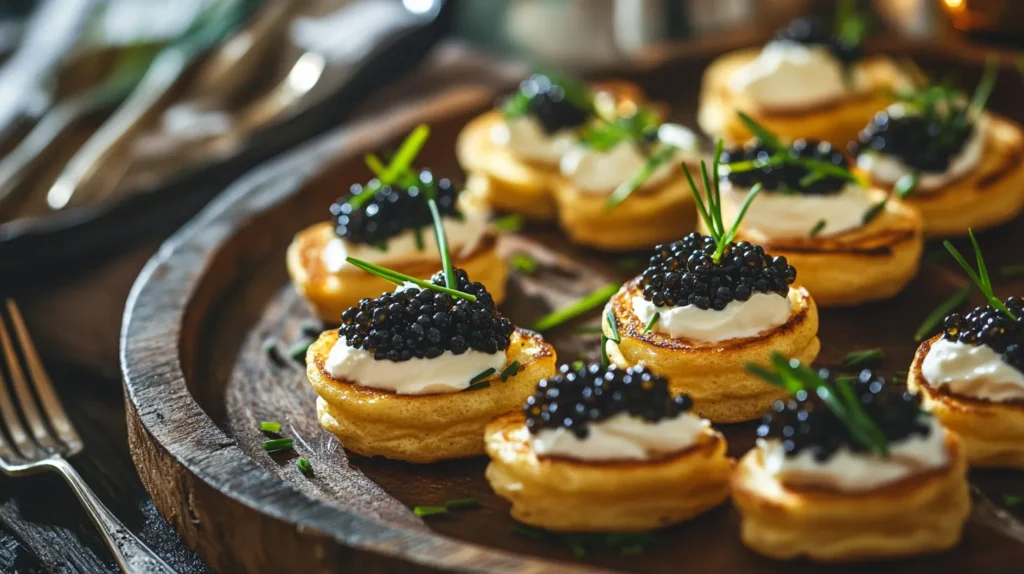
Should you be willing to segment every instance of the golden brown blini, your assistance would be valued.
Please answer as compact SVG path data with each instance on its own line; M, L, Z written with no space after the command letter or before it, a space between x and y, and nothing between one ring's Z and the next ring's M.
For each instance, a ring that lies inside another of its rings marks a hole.
M425 463L484 454L484 427L494 416L519 408L533 391L538 381L554 373L556 357L555 350L534 332L516 329L506 352L506 367L518 360L520 368L503 382L498 371L489 378L490 386L476 390L426 395L403 395L362 386L353 382L333 378L325 368L325 362L338 337L337 330L326 331L309 348L306 359L307 377L318 395L317 408L320 425L338 437L345 449L363 456L380 456L417 463Z
M922 365L933 344L942 338L941 334L922 343L917 350L908 375L907 385L910 390L921 394L923 407L939 419L947 427L959 435L969 464L973 467L992 467L1024 469L1024 401L997 402L951 393L947 390L929 385L922 371Z
M970 508L965 456L955 433L946 432L948 463L943 467L863 492L844 492L821 487L799 487L783 484L766 470L762 448L751 449L740 461L731 481L733 500L741 515L741 536L744 544L756 552L777 559L791 559L803 557L822 562L833 562L907 556L950 549L959 542Z
M522 412L507 414L491 422L486 429L486 448L491 461L486 470L487 479L497 494L511 502L511 514L517 520L530 525L556 531L581 532L613 532L650 530L688 519L720 504L728 498L728 481L735 462L726 455L726 440L717 432L708 428L695 445L681 452L650 461L598 462L539 456L534 452Z
M904 81L898 68L890 59L883 57L868 58L856 66L863 72L864 84L862 89L840 100L808 108L780 111L764 109L748 97L734 93L728 87L730 77L740 68L756 58L762 49L756 48L726 54L712 62L703 75L698 113L698 124L704 132L733 144L743 143L752 136L737 116L737 112L744 112L770 131L789 141L802 138L836 142L844 142L856 139L858 133L876 112L892 102L889 92Z
M986 112L988 119L985 139L980 164L966 175L934 191L918 190L904 201L921 213L926 238L965 236L969 229L979 230L991 228L1014 219L1024 207L1024 136L1020 126L1004 117Z
M773 255L786 257L790 264L799 270L795 283L806 288L814 297L815 302L822 307L853 306L872 301L889 299L897 294L916 276L923 247L923 236L921 218L913 208L896 199L890 199L880 213L864 226L834 235L819 235L814 237L770 238L742 224L735 240L747 241L761 246ZM732 221L735 216L731 211L736 207L727 202L723 207L726 222ZM699 232L707 233L704 224L700 221Z
M689 394L694 402L692 412L717 423L730 423L757 419L776 400L787 396L786 392L772 386L747 371L747 363L768 364L770 355L776 352L809 365L817 356L820 349L817 306L805 288L791 288L789 292L792 314L786 322L756 336L712 342L667 337L654 330L644 333L646 326L632 311L632 298L641 294L638 277L624 285L608 304L616 320L621 343L608 342L608 358L621 367L643 364L667 378L672 392ZM608 321L602 321L604 335L611 337L612 331Z
M324 249L336 236L331 222L322 222L300 231L289 246L286 257L289 274L296 289L313 307L319 317L330 324L337 324L343 311L355 305L363 298L371 298L394 289L393 283L349 265L336 273L328 269L323 258ZM477 281L483 283L498 305L504 300L507 268L497 250L497 235L489 230L468 253L457 253L452 257L453 265L464 270ZM431 258L388 264L394 270L416 278L429 279L440 267L440 258L433 252ZM433 233L428 229L423 233Z

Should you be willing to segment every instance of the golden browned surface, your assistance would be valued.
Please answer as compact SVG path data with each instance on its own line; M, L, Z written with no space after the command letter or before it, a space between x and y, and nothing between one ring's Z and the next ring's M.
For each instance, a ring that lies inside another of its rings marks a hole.
M710 343L685 339L673 339L656 332L643 333L646 326L633 313L631 300L642 293L637 277L626 284L608 303L616 318L621 344L609 343L609 358L621 366L644 364L660 375L666 377L673 392L690 394L694 402L693 412L718 424L758 419L772 402L789 395L747 372L747 363L767 364L773 352L811 364L820 350L817 309L814 301L804 288L790 289L789 296L793 312L787 323L754 337L728 340ZM609 322L603 321L605 335L611 335Z
M486 424L495 416L521 407L527 397L532 394L539 380L555 373L556 352L538 333L517 329L506 352L506 365L519 360L520 370L503 383L497 373L490 378L490 386L478 390L426 395L402 395L361 386L353 382L335 379L324 369L324 363L338 336L335 330L325 331L307 352L307 377L317 394L317 413L322 426L337 436L346 450L365 456L379 456L419 463L474 456L484 453L483 431Z
M952 394L943 389L938 389L928 384L921 370L922 363L933 343L943 336L940 334L922 343L916 353L909 372L907 384L909 389L922 394L923 406L941 420L945 426L959 435L969 464L973 467L996 467L1024 469L1024 405L1017 403L1000 403Z
M513 412L494 420L486 428L486 448L491 460L485 475L497 494L512 503L511 514L515 519L527 524L555 531L641 531L654 529L688 519L720 504L728 497L728 481L735 462L726 456L726 441L718 432L709 429L695 446L678 454L660 460L599 463L537 456L532 448L522 412Z
M762 246L769 254L784 256L797 270L795 285L806 287L821 307L852 306L893 297L903 289L917 273L924 242L921 219L915 209L896 199L891 199L881 213L865 226L836 235L799 238L772 239L746 229L742 224L736 240L745 240ZM702 233L706 233L702 221L699 226ZM728 213L727 222L734 217Z
M783 485L765 471L762 450L755 447L740 460L732 479L733 500L741 515L741 536L745 545L757 552L776 559L808 558L815 561L836 562L915 555L946 550L959 542L964 524L970 511L970 500L966 472L966 459L954 433L947 433L947 445L950 462L943 468L862 493L849 493L823 489L800 489Z
M491 130L504 120L500 110L491 110L470 121L463 129L456 140L456 156L462 168L467 174L466 191L498 210L517 213L534 220L553 220L556 216L556 208L553 196L555 183L559 177L558 166L544 165L529 163L512 154L506 147L495 144L491 138Z
M810 138L828 141L840 146L855 138L877 112L893 102L886 92L900 81L900 72L892 61L884 57L869 58L861 64L868 79L866 90L833 104L810 109L781 112L764 110L748 98L728 90L728 80L735 71L758 55L760 48L730 52L713 61L706 70L702 80L698 118L698 123L704 132L716 137L721 137L729 143L741 143L753 136L738 119L736 112L742 111L785 140Z
M980 165L965 176L934 192L919 192L913 194L905 201L921 213L926 237L930 238L966 235L970 227L977 231L999 225L1015 218L1024 207L1024 134L1019 126L1006 118L989 113L989 129Z
M375 297L395 289L394 283L350 266L337 273L330 272L323 263L322 255L324 248L335 236L332 223L322 221L299 232L288 247L286 259L288 271L295 288L311 305L321 318L331 324L339 323L342 312L358 303L361 299ZM453 254L453 265L466 271L472 281L483 283L498 304L504 301L507 267L496 249L497 237L489 232L469 254ZM388 266L394 270L413 277L427 279L442 268L439 256L436 261L412 261Z

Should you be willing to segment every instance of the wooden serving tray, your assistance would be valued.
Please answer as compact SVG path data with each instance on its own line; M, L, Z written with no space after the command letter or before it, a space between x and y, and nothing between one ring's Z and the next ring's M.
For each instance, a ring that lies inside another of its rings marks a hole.
M653 572L735 572L904 571L960 572L1024 565L1024 546L999 532L1013 528L991 508L1009 494L1024 495L1021 473L996 471L974 472L970 478L983 494L959 548L943 554L889 562L825 568L805 562L777 563L746 550L740 542L738 516L728 503L687 523L660 531L657 546L637 556L597 550L578 558L564 542L515 536L507 504L492 493L483 476L486 458L422 466L347 455L335 438L317 425L313 394L300 363L272 360L262 348L266 337L279 338L283 348L300 337L300 324L313 316L289 286L284 265L285 248L297 230L325 218L328 205L352 183L370 177L361 159L364 152L394 145L416 124L429 122L434 132L420 162L442 173L459 174L452 152L455 136L467 120L490 106L498 92L484 88L458 89L307 145L243 178L177 234L149 262L132 291L124 319L121 346L130 445L139 474L159 510L212 567L221 572L432 570L543 572L591 572L608 569ZM912 335L925 315L966 282L948 260L925 262L921 274L904 293L889 302L821 313L822 365L837 365L849 351L883 346L886 372L907 369L916 346ZM522 326L610 281L623 281L639 271L646 256L616 257L570 247L555 229L533 228L503 239L503 250L530 252L543 266L535 276L513 275L504 312ZM707 57L657 61L630 75L655 97L673 103L678 121L692 125L699 75ZM992 269L1023 262L1024 229L1017 223L983 234L981 239ZM563 363L597 355L597 336L577 336L576 329L599 322L594 314L547 334ZM270 455L261 450L258 420L281 420L284 434L297 438L295 452ZM482 508L422 520L409 508L474 496ZM722 427L735 457L752 447L754 423ZM1023 292L1024 283L999 279L997 293ZM296 469L295 457L307 457L315 469L308 477Z

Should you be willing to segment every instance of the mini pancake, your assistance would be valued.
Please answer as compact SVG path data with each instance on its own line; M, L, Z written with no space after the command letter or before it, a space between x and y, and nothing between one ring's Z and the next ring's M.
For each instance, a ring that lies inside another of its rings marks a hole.
M788 393L769 384L746 370L747 363L769 365L771 353L777 352L806 364L812 363L819 353L818 314L816 304L805 288L792 288L788 291L793 313L787 322L757 336L709 342L670 338L653 330L643 334L646 325L632 312L632 297L642 295L639 278L635 278L623 286L608 303L615 317L621 344L609 343L609 359L621 367L643 364L668 379L672 393L687 393L694 400L693 413L717 423L731 423L757 419L776 400L788 398ZM608 321L602 321L605 336L612 335Z
M556 357L555 350L534 332L516 328L506 355L506 367L516 360L521 364L518 372L502 383L498 372L489 378L490 386L475 390L429 395L401 395L358 385L352 382L333 378L323 366L338 337L337 330L325 331L309 348L306 359L308 379L318 395L317 408L320 425L337 436L346 450L364 456L377 456L420 463L482 455L484 451L483 433L485 425L495 416L521 407L527 397L532 394L539 380L554 374Z
M971 227L976 231L993 227L1014 219L1024 207L1024 135L1019 126L1006 118L986 112L989 116L988 131L980 164L966 175L937 190L913 193L904 201L921 213L926 238L965 236Z
M691 518L720 504L728 498L728 481L735 462L726 456L727 443L718 432L708 429L694 446L665 458L650 461L594 462L552 457L538 457L533 450L523 414L515 411L494 420L486 428L486 448L491 461L486 470L486 477L497 494L511 502L511 516L523 523L553 531L582 532L615 532L652 530Z
M941 334L922 343L917 350L908 375L907 385L910 390L921 394L923 407L939 419L947 427L959 435L968 461L972 467L987 468L1007 468L1024 469L1024 401L996 402L951 393L943 388L935 388L928 384L921 370L924 359L933 344L941 338Z
M321 222L299 232L288 247L286 259L288 271L295 288L313 307L319 317L330 324L337 324L343 312L365 298L377 297L382 293L394 290L395 284L349 265L336 273L328 270L322 256L325 246L336 237L331 222ZM508 270L497 250L497 236L489 230L469 253L453 253L453 265L464 270L477 281L483 283L498 305L503 301ZM428 279L442 267L439 256L436 260L426 259L388 265L391 269L413 277Z
M697 221L696 206L691 191L682 174L680 167L665 182L650 189L640 189L631 194L625 201L610 209L606 208L608 195L582 192L574 187L564 178L559 178L554 191L560 226L574 243L610 251L628 251L646 248L675 239L693 230Z
M741 515L741 537L745 545L758 553L777 559L807 558L822 562L835 562L908 556L945 550L957 545L970 510L969 488L966 478L966 459L955 433L946 432L946 442L950 460L946 466L865 492L844 492L821 488L796 488L782 484L765 470L762 449L754 448L740 460L731 482L734 502Z
M711 63L703 75L697 122L704 132L723 139L730 144L740 144L753 137L736 115L741 110L783 140L794 140L802 138L829 141L838 145L856 139L857 135L876 113L893 102L887 92L901 83L902 74L890 59L882 57L868 58L858 64L864 71L867 83L864 90L838 101L803 109L780 111L762 109L748 97L731 92L728 88L729 79L735 71L757 57L761 49L755 48L725 54Z
M853 306L872 301L889 299L899 293L917 274L924 243L921 219L915 209L896 199L890 199L881 213L866 225L840 234L813 237L773 239L745 229L742 223L736 241L747 241L761 246L772 255L785 256L789 264L799 270L794 285L804 286L813 295L816 303L823 307ZM699 231L707 233L701 221Z

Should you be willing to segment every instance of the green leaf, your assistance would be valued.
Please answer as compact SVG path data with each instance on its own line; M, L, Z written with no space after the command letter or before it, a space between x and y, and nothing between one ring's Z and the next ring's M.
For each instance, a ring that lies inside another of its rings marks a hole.
M737 112L737 115L746 128L763 144L771 150L776 152L785 150L785 146L781 143L777 137L746 114L742 112Z
M447 508L443 506L415 506L413 509L414 514L418 517L426 517L445 514L447 513Z
M606 303L621 287L617 284L608 284L580 299L541 318L532 325L531 329L540 332L545 332L579 316Z
M885 199L871 206L865 213L862 219L862 223L866 225L882 213L886 207L888 199Z
M738 232L739 226L745 215L751 203L761 190L761 183L757 182L749 191L745 198L727 235L717 244L715 253L713 256L713 262L718 263L726 248L733 240Z
M611 334L608 338L617 344L621 343L621 338L618 329L616 318L611 308L607 308L605 314L605 318L610 330Z
M524 220L523 216L518 214L509 215L497 218L492 223L496 228L503 232L517 232L521 230Z
M533 258L526 254L520 253L513 253L510 258L510 263L513 269L520 273L527 275L532 275L538 270L538 264Z
M435 237L439 250L444 272L446 286L451 289L458 289L457 275L451 260L446 233L440 213L434 199L428 199L428 206L431 213L434 225Z
M379 179L383 185L388 185L396 181L399 176L406 173L426 142L430 135L430 130L427 125L421 124L404 140Z
M495 368L491 367L480 373L474 377L470 381L470 386L485 380L492 376L497 372Z
M655 312L650 319L643 330L642 334L646 334L650 332L654 327L657 323L660 317L660 312Z
M871 349L852 352L846 355L841 364L842 367L850 369L869 367L879 365L884 358L884 351L880 348Z
M406 283L411 283L421 288L428 289L471 301L477 301L474 295L445 287L442 287L426 281L355 258L351 257L346 257L346 261L350 264L373 275L380 277L400 286Z
M279 433L281 429L281 424L276 421L261 421L259 424L259 430L263 432Z
M949 298L944 301L931 312L929 314L919 326L915 332L914 340L919 343L923 341L935 332L946 316L956 310L963 306L966 303L972 287L968 286L963 288Z

